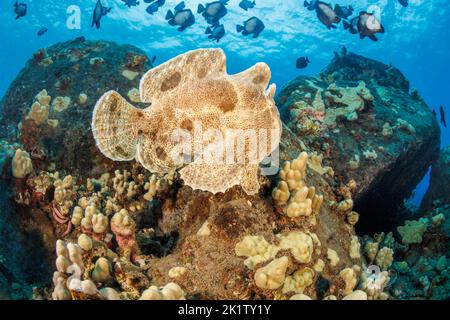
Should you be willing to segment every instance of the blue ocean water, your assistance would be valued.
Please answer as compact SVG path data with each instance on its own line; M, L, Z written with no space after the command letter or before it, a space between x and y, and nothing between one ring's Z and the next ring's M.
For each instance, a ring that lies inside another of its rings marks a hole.
M319 22L314 12L304 8L302 0L256 0L256 7L245 11L238 6L240 0L230 0L227 6L229 12L222 20L226 30L226 36L218 43L210 41L205 34L207 23L202 16L196 13L198 4L208 1L186 0L185 5L195 13L196 23L183 32L179 32L165 20L166 10L174 8L179 0L169 0L152 16L145 11L147 4L142 0L137 7L127 8L122 0L102 0L103 6L112 7L111 12L101 20L101 29L91 28L92 12L97 0L21 0L29 5L27 15L17 20L13 11L14 0L0 2L0 38L2 43L0 54L1 75L0 80L0 96L4 93L13 79L35 51L58 42L84 36L88 39L101 39L133 44L147 52L149 56L156 55L158 64L188 50L203 47L222 47L228 55L228 72L234 73L261 61L268 63L273 73L272 80L280 87L300 74L314 75L327 65L333 56L333 52L343 45L350 51L387 63L391 63L403 72L431 108L437 109L443 104L450 116L450 62L449 55L450 45L448 29L450 21L450 6L447 0L410 0L408 7L404 8L395 0L355 0L333 1L342 5L353 5L356 14L360 11L373 12L378 15L386 31L376 42L349 34L340 24L336 30L329 30ZM260 18L264 23L266 28L258 38L245 37L236 31L236 25L253 16ZM69 29L66 22L75 8L80 10L80 29ZM301 56L308 56L311 62L307 69L299 70L295 68L295 60ZM418 203L427 186L427 177L418 188L413 202ZM450 144L450 130L442 127L442 147ZM49 31L39 38L36 33L45 26Z

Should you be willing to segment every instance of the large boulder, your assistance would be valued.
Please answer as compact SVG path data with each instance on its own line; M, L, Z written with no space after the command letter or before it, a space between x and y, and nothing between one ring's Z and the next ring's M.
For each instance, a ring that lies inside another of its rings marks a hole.
M439 159L433 164L431 172L431 178L429 187L422 202L421 206L421 210L424 211L430 210L440 206L450 204L450 146L448 146L441 151Z
M358 227L361 234L390 229L399 221L398 209L424 176L432 161L438 153L440 135L438 123L429 108L416 91L409 92L409 83L399 70L391 66L351 53L337 54L330 64L316 77L301 76L288 83L278 96L277 101L283 120L308 149L322 154L324 164L332 166L335 172L334 179L338 187L345 185L353 179L357 185L353 193L356 210L362 214Z
M90 127L93 109L98 98L109 90L115 90L125 97L135 100L140 77L152 66L142 50L130 45L121 45L106 41L88 41L81 37L74 40L56 44L46 49L40 49L26 64L9 88L0 103L0 138L13 142L20 142L31 155L35 168L46 168L51 162L59 170L68 170L81 176L86 176L93 172L100 172L104 169L119 166L104 157L96 147Z

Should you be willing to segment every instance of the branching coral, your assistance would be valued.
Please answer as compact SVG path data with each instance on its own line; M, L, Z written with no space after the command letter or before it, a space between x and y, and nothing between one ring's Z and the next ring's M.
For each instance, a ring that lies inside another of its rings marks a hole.
M361 279L360 289L366 292L368 300L387 300L388 296L384 291L386 286L389 282L390 278L387 271L379 272L375 272L371 269L367 269L362 272Z

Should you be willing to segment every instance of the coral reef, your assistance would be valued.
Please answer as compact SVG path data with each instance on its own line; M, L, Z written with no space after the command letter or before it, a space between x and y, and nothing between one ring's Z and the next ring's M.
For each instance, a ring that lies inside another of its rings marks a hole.
M405 196L430 162L437 143L435 123L418 94L408 95L408 81L394 68L352 54L336 58L318 78L297 78L284 89L277 100L287 125L279 123L273 103L274 85L265 93L270 74L262 63L240 74L229 76L225 73L223 53L208 49L214 68L204 69L204 55L187 65L194 66L181 75L179 81L199 85L212 74L225 78L221 85L250 82L246 88L260 96L263 108L271 110L261 122L283 130L280 146L281 168L279 174L270 178L262 175L243 175L258 192L250 192L234 181L219 193L195 190L199 179L213 180L223 186L224 175L215 168L203 168L188 180L182 170L164 170L164 163L157 160L155 174L146 170L141 157L122 162L112 161L99 152L91 132L91 114L101 93L116 89L110 108L124 112L119 116L108 110L111 116L126 117L129 112L143 113L146 106L138 101L152 102L152 107L170 105L178 91L171 87L179 76L171 77L173 70L170 63L145 75L149 67L147 57L136 48L102 41L92 42L80 38L40 51L28 62L1 102L0 178L2 214L0 218L0 297L69 300L281 299L301 300L448 299L449 286L448 239L450 232L449 208L446 195L434 197L432 207L424 206L425 215L399 223L394 231L358 237L353 229L363 222L394 219L399 199L388 191L398 187L399 196ZM199 100L223 101L205 88L208 97L200 95ZM366 205L376 203L379 216L369 219L373 212ZM442 172L448 167L443 156L436 169ZM375 203L374 190L383 200ZM253 112L247 122L256 123ZM153 120L160 126L162 117Z

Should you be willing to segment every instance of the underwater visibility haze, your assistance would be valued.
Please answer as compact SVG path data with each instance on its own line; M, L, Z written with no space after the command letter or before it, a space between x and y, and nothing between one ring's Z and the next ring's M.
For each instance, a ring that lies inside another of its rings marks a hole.
M450 6L447 0L333 0L327 1L217 0L13 0L0 2L0 36L2 40L0 90L0 242L0 299L111 300L247 299L314 300L400 300L419 299L448 300L450 296L450 134L446 123L450 116L450 38L448 33ZM230 163L213 157L232 139L234 152ZM204 130L211 135L197 136L199 126Z

